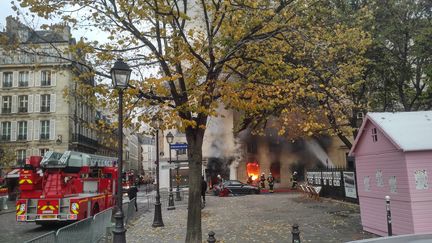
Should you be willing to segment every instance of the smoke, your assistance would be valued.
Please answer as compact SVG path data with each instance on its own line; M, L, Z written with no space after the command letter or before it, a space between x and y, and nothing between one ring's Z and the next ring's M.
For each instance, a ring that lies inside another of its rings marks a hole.
M315 139L308 139L310 140L306 140L306 146L309 151L313 154L314 154L317 159L322 163L322 165L327 167L334 168L335 167L333 162L331 160L328 155L321 146Z

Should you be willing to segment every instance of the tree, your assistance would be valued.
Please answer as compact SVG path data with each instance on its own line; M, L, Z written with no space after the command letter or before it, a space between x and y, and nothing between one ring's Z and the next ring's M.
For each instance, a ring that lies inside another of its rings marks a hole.
M0 146L0 168L8 168L14 164L15 164L16 160L16 156L13 150L8 147L2 146Z
M121 56L128 60L137 75L126 95L126 106L129 115L126 123L143 122L149 123L154 116L159 115L165 121L163 128L175 127L185 131L188 144L189 173L189 205L187 225L186 242L202 242L201 226L200 187L202 160L202 145L208 117L217 115L215 109L222 102L229 108L244 110L259 117L259 112L287 105L281 111L282 117L292 113L302 113L302 117L295 126L308 133L317 131L317 122L323 114L312 111L318 107L326 107L325 99L334 99L344 93L334 88L334 85L351 86L356 84L363 60L356 58L362 51L367 39L360 30L335 23L328 27L320 18L320 12L327 9L311 0L296 1L288 0L273 1L237 0L203 0L199 1L157 0L146 1L132 0L73 0L67 1L47 0L42 3L37 0L19 0L20 6L46 19L60 18L77 29L94 28L107 34L107 42L81 40L67 50L61 50L55 54L93 70L88 75L101 79L109 77L107 73L114 58ZM99 104L109 106L117 97L116 91L109 91L107 85L101 82L95 89ZM300 105L306 106L310 102L316 105L305 110ZM352 78L354 84L346 84L347 78ZM147 68L151 68L156 72L150 75ZM335 107L335 114L343 110ZM335 72L331 79L327 74ZM345 102L344 96L337 102ZM83 55L88 62L84 62Z

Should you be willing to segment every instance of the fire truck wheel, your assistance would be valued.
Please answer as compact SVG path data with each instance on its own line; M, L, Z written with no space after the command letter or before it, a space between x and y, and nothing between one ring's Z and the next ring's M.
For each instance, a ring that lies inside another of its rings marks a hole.
M96 203L93 207L92 214L93 216L99 212L99 205Z

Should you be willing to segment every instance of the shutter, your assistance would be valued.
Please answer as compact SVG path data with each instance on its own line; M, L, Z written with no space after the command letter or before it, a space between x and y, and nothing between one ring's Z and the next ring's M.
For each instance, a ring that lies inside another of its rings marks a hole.
M38 150L39 149L35 148L31 151L33 151L33 155L40 155Z
M33 95L28 95L28 113L32 113L33 111Z
M32 154L32 149L27 149L26 152L26 158L29 158Z
M11 141L16 141L17 137L17 121L12 121L11 124Z
M35 85L33 86L38 87L39 87L41 83L41 71L35 71L34 74L35 81Z
M0 88L2 88L3 80L3 72L0 72Z
M57 73L59 72L55 71L50 75L52 75L51 86L56 86L57 78Z
M2 113L3 103L2 97L0 94L0 115Z
M55 121L56 120L52 119L50 121L50 132L49 137L50 135L49 139L51 140L55 140Z
M39 140L40 136L39 127L40 129L40 120L34 120L33 124L34 136L34 140Z
M27 121L27 140L30 141L31 141L33 136L32 137L33 133L33 122L34 121L31 120Z
M18 87L18 72L14 71L13 74L12 87Z
M40 112L40 95L38 94L35 95L34 108L34 112Z
M56 94L51 94L50 99L50 112L55 112L56 110Z
M17 113L18 103L18 97L17 95L13 95L12 98L12 103L11 112L13 113Z
M29 81L28 85L29 87L33 87L34 85L34 80L35 72L33 71L29 71Z

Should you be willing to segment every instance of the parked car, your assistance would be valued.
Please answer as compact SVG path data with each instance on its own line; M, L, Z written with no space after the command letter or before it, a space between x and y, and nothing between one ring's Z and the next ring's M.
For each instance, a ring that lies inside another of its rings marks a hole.
M251 185L246 184L241 182L237 180L227 180L223 182L223 188L225 188L229 190L229 192L235 195L240 194L258 194L260 193L260 189L258 187ZM216 185L215 187L214 185L213 191L214 195L219 195L221 190L220 185Z

